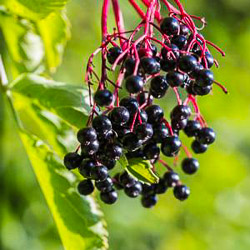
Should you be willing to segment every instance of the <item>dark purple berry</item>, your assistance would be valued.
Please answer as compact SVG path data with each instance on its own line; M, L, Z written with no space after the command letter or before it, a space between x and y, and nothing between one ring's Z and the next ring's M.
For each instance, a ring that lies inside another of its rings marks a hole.
M111 111L110 116L111 121L113 125L117 125L121 126L128 122L130 117L129 111L125 107L121 106L120 107L116 107Z
M100 165L101 166L96 166L96 167L91 169L90 174L91 178L97 181L101 181L105 180L108 176L108 170L106 166Z
M200 71L199 72L196 79L196 84L202 87L204 87L212 85L212 84L214 80L214 76L212 71L205 69L204 69Z
M136 76L132 75L128 77L127 77L125 81L125 85L128 92L134 94L139 92L143 89L144 81L143 83L143 78L139 77L141 76Z
M158 144L150 143L152 144L148 144L144 147L143 152L146 157L146 159L150 160L153 159L158 159L160 154L160 148L156 145Z
M178 87L182 85L183 85L184 81L184 76L183 74L176 71L170 71L166 76L166 77L168 84L172 87Z
M86 160L83 160L79 167L79 171L82 176L86 178L90 178L90 174L91 170L92 169L96 167L96 165L94 161L89 159L84 159Z
M128 96L129 97L125 97L120 100L120 106L126 107L131 115L132 114L133 114L137 112L139 107L137 100L135 98Z
M182 168L183 172L190 175L196 173L199 168L199 162L194 158L185 158L182 162Z
M86 156L90 156L98 152L99 147L99 143L98 140L94 140L96 141L89 142L85 144L81 144L81 151L82 155Z
M203 128L200 130L199 131L196 137L196 140L203 144L211 144L215 141L216 135L213 129L211 128L205 127L207 128Z
M163 142L165 138L169 136L169 131L166 127L166 126L162 124L158 124L154 126L154 130L153 139L156 143L161 143Z
M177 185L179 186L175 186L174 189L173 193L174 193L175 198L176 198L181 201L182 201L186 200L189 196L190 194L190 190L187 186L183 185Z
M108 144L106 147L105 153L108 155L106 156L110 158L108 159L112 159L117 160L122 156L123 151L121 146L117 144Z
M124 190L127 196L131 197L132 198L138 197L141 194L142 190L142 186L140 182L136 182L134 185L127 187L124 188Z
M94 186L91 180L84 180L79 183L77 188L79 193L82 195L85 195L86 196L91 194L94 190Z
M148 57L143 57L140 62L141 66L143 69L145 73L152 75L159 73L161 69L160 64L156 59Z
M182 144L180 140L177 136L173 136L165 138L161 146L161 150L164 155L170 157L176 156L179 152Z
M187 124L184 130L185 134L189 137L191 137L196 136L201 128L202 128L200 122L195 120L189 120L187 123Z
M171 121L171 125L173 130L177 130L177 131L181 130L185 128L187 124L187 119L181 119L183 120L177 119L172 119Z
M166 19L165 17L161 23L160 28L163 33L167 35L174 35L178 33L180 26L179 21L176 19L172 17L166 17Z
M153 97L158 98L162 98L165 94L169 86L165 77L163 76L157 76L153 78L150 83L150 93L151 93Z
M153 135L153 129L152 125L148 123L143 123L145 124L140 124L136 126L135 133L136 134L138 139L142 140L146 140L150 139Z
M130 133L126 134L123 138L123 145L124 149L125 149L129 151L134 151L141 147L142 143L142 141L138 139L136 135L133 133Z
M108 106L112 103L113 99L113 95L109 90L105 89L101 90L98 90L95 94L94 96L94 100L98 106L105 107L103 106Z
M104 133L111 130L112 128L112 124L110 120L107 116L103 115L98 115L100 116L96 116L93 120L92 125L98 133Z
M189 106L185 105L178 105L172 110L171 115L171 119L188 119L191 115L191 110Z
M102 192L108 192L112 190L113 188L113 183L111 178L109 177L104 180L102 181L95 181L95 185L98 190Z
M160 106L156 105L152 105L148 107L145 110L148 116L148 122L151 124L155 124L159 122L160 122L164 115L164 111L162 110Z
M187 36L188 35L190 31L188 27L185 25L180 25L180 34L184 36Z
M119 180L120 182L123 186L124 187L130 187L134 185L135 185L136 181L132 176L125 171L126 172L124 172L119 176Z
M118 196L116 191L114 190L107 192L101 192L100 194L100 198L104 203L109 204L114 204L117 200Z
M97 134L95 129L93 128L82 128L84 129L80 129L77 134L77 138L79 142L85 144L87 142L95 141L97 138Z
M172 71L176 68L177 64L176 60L175 60L171 58L167 59L162 59L160 62L161 66L161 70L165 71L166 72Z
M144 196L148 196L157 194L156 193L156 185L154 184L149 185L147 184L142 184L142 193L140 193Z
M135 67L135 60L133 58L130 58L126 59L124 66L126 70L126 75L128 76L133 74Z
M173 44L177 45L179 49L182 49L186 46L187 42L187 38L183 35L177 35L173 37L171 41Z
M196 84L195 85L194 83L193 88L194 95L197 95L202 96L207 95L211 92L212 88L212 86L210 85L203 87L200 86Z
M193 150L196 154L200 154L206 152L208 147L206 144L203 144L196 140L194 141L193 142L191 146Z
M70 170L77 168L81 164L82 158L83 157L79 155L75 152L73 152L66 154L64 157L64 164L67 169Z
M166 172L163 177L165 184L168 187L172 187L177 185L180 180L179 175L176 173L172 171L168 172Z
M151 105L153 101L153 97L151 94L149 97L149 92L145 91L142 92L137 95L137 100L140 106L146 103L150 105L150 103Z
M167 186L164 179L160 179L158 183L157 182L156 187L155 189L157 194L164 194L166 192L168 187Z
M156 205L157 201L157 196L155 195L152 195L148 196L143 196L141 200L142 206L146 208L151 208Z
M121 54L122 52L121 48L117 47L113 47L109 49L107 55L108 62L111 64L113 64L116 60Z
M179 62L179 69L187 73L192 72L196 67L198 63L196 58L193 56L189 55L185 55L185 56L180 57Z

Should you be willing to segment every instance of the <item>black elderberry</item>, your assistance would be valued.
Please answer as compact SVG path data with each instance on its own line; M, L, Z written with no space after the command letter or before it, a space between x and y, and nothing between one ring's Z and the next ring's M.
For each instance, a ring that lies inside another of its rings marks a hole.
M188 119L191 115L191 110L189 106L185 105L178 105L172 110L171 115L171 119Z
M206 152L208 147L206 144L203 144L196 140L194 141L193 142L191 146L193 150L196 154L200 154Z
M154 184L149 185L147 184L142 184L142 193L140 193L144 196L148 196L157 194L156 193L156 185Z
M124 193L125 191L126 195L132 198L138 197L141 194L142 190L142 186L140 182L136 182L134 185L130 186L124 188Z
M148 122L152 124L156 124L156 123L160 122L164 115L164 111L162 110L160 106L156 105L152 105L148 107L145 110L148 116Z
M108 192L101 192L100 194L100 198L104 203L109 204L113 204L117 201L118 197L118 195L116 191L114 190L112 190Z
M138 137L133 133L130 133L126 134L123 138L123 146L126 150L130 151L134 151L141 147L142 143L142 141L138 139Z
M97 134L95 129L93 128L83 128L79 130L77 134L77 138L79 142L85 144L87 142L95 141L97 138Z
M167 73L166 77L168 84L172 87L178 87L182 85L183 85L184 81L184 76L183 74L176 71L169 71L171 72Z
M79 155L75 152L73 152L66 154L64 157L64 164L67 169L70 170L77 168L81 164L82 158L83 157Z
M120 55L122 52L121 48L117 47L113 47L109 49L107 55L108 62L111 64L113 64Z
M180 25L180 34L184 36L187 36L189 33L190 32L188 27L185 25Z
M146 158L147 159L149 160L154 159L158 159L158 158L160 154L160 148L156 145L158 144L151 143L149 144L148 144L144 147L143 152Z
M165 94L169 86L165 77L163 76L157 76L153 78L150 83L150 93L151 93L153 97L158 98L162 98Z
M157 194L163 194L167 191L167 187L168 188L164 179L160 178L158 184L157 182L155 190Z
M90 178L90 174L91 170L92 169L96 167L96 163L92 160L90 159L86 159L82 161L78 169L79 169L80 174L84 177L86 178Z
M107 144L105 148L106 149L105 152L110 159L118 160L122 155L123 151L121 146L117 144Z
M155 195L152 195L148 196L143 196L141 200L142 206L146 208L151 208L156 205L157 201L157 196Z
M182 201L186 200L189 196L190 194L190 190L187 186L183 185L177 185L179 186L175 186L174 189L173 193L174 193L175 198L176 198L181 201Z
M148 57L143 57L142 59L141 57L140 64L142 68L143 68L144 72L151 75L159 73L161 69L160 64L156 59Z
M101 165L99 166L94 167L96 168L91 168L90 174L91 178L97 181L101 181L105 180L108 176L108 170L106 166Z
M154 131L153 136L153 140L157 143L161 143L163 142L165 138L169 136L169 131L164 124L158 124L156 125L155 125L153 129Z
M105 180L101 181L95 181L95 185L98 190L102 192L108 192L112 190L113 188L113 183L111 178L109 177L108 176Z
M135 60L133 58L129 58L125 60L124 66L126 70L126 75L128 76L133 74L135 67Z
M187 119L181 119L183 120L177 119L172 119L171 121L171 125L173 130L177 130L177 131L181 130L185 128L187 124Z
M153 44L151 44L149 48L150 48L154 57L157 55L157 47Z
M186 46L187 42L187 38L183 35L177 35L173 37L171 41L173 44L177 45L179 49L182 49Z
M148 119L148 116L145 110L140 110L140 112L139 112L137 117L137 121L139 121L139 116L140 118L142 123L147 123Z
M160 62L161 66L161 70L165 71L166 72L172 71L176 68L177 64L176 60L169 58L171 59L162 59Z
M202 96L207 95L211 92L212 88L212 86L210 85L203 87L200 86L196 84L195 85L194 83L193 88L194 95L197 95Z
M130 129L127 127L122 127L118 126L120 127L115 127L114 129L116 133L120 139L124 137L126 134L130 133Z
M192 72L189 73L189 76L192 78L197 78L200 72L201 71L205 68L200 64L198 63L195 68L194 68Z
M177 185L180 180L179 175L176 173L172 171L168 172L166 172L163 177L165 184L168 187L172 187Z
M214 63L214 59L212 55L208 52L205 52L205 59L207 62L207 67L210 68L212 67ZM202 62L202 64L205 68L205 64L203 59Z
M144 81L143 83L143 78L139 77L141 76L136 76L132 75L128 77L127 76L125 83L126 88L128 92L134 94L139 92L143 89Z
M196 140L203 144L211 144L215 141L216 135L213 129L211 128L205 127L207 128L203 128L200 130L199 131L196 137Z
M196 84L202 87L204 87L212 85L212 84L214 80L214 76L212 71L205 69L204 69L200 71L199 72L196 79Z
M116 107L111 111L110 116L111 121L113 125L119 125L121 126L128 122L130 117L129 111L125 107L121 106L120 107Z
M118 173L113 177L112 182L113 180L113 184L117 190L122 190L123 189L123 185L120 183L120 173Z
M198 133L201 128L202 128L200 122L195 120L189 120L187 123L187 124L184 130L185 134L189 137L192 137L197 136Z
M119 180L120 182L123 186L124 187L130 187L134 185L135 185L136 181L134 178L125 171L126 172L124 172L119 176Z
M107 116L103 115L98 115L100 116L96 116L93 120L92 125L95 129L96 131L100 133L104 133L111 130L112 128L112 124L110 120Z
M95 140L95 141L90 142L86 144L81 144L81 152L83 156L90 156L98 152L99 146L100 145L98 141L99 140Z
M142 140L146 140L150 139L153 135L153 129L152 125L148 123L143 123L145 124L140 124L136 126L135 133L136 134L138 139Z
M149 105L152 104L153 100L153 96L148 94L150 93L147 91L142 91L144 92L140 92L137 96L137 100L140 106L146 103L147 104Z
M176 19L172 17L168 17L164 18L160 26L162 32L167 35L174 35L178 33L180 26L180 25L177 19Z
M129 97L125 97L120 100L120 106L123 106L127 108L130 114L133 114L137 112L139 107L137 100L135 98L128 96Z
M99 132L98 135L98 141L99 139L101 143L106 143L106 141L109 141L115 138L116 136L116 135L113 130L108 130L110 131Z
M170 157L176 156L179 152L180 148L182 144L178 136L173 136L165 138L161 146L161 150L164 155Z
M189 55L185 55L181 57L180 56L179 63L179 69L187 73L192 72L196 67L198 63L197 60L194 56Z
M192 174L196 173L199 168L199 162L194 158L185 158L182 162L182 169L184 173L192 175L190 174Z
M176 59L175 60L179 58L180 54L178 46L177 46L174 44L167 44L165 45L169 47L171 52L174 54L175 58L172 59ZM169 50L167 50L164 46L161 51L162 58L165 60L170 59L170 55Z
M113 95L109 90L105 89L101 90L98 90L95 94L94 96L94 100L98 106L105 107L103 106L108 106L112 103L113 99Z
M90 195L94 190L94 186L91 180L84 180L79 183L77 188L79 193L82 195Z

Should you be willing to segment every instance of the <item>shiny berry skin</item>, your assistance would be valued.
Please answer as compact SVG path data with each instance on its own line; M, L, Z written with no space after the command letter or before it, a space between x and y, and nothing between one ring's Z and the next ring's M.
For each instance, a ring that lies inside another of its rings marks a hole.
M206 152L208 147L206 144L201 144L199 141L195 140L194 142L193 140L192 146L191 144L192 149L196 154L200 154Z
M97 140L90 142L86 144L81 144L81 151L82 155L87 156L93 155L98 152L99 147L100 145L99 146L99 141Z
M179 62L179 68L180 70L185 72L188 73L193 71L196 67L198 63L197 59L193 56L189 55L185 55L185 56L180 57Z
M165 18L164 18L160 26L161 31L165 34L168 35L174 35L178 33L180 26L180 25L177 19L176 19L172 17L167 17Z
M155 124L159 122L160 122L164 115L164 111L162 110L160 106L156 105L152 105L148 107L145 110L148 116L148 122L151 124Z
M180 140L177 136L173 136L165 138L161 146L161 150L164 155L170 157L176 156L179 152L180 148L182 144Z
M204 69L200 71L199 72L196 79L196 84L202 87L204 87L212 85L212 84L214 80L214 76L212 71L205 69Z
M189 137L193 137L197 135L200 129L202 128L200 122L195 120L189 120L187 123L187 124L184 130L185 134Z
M203 128L199 131L197 137L196 135L196 140L203 144L211 144L215 141L216 135L213 129L211 128L205 127L207 128Z
M180 25L180 34L184 36L187 36L188 35L190 30L189 29L186 25Z
M148 104L152 104L153 100L153 96L151 94L149 97L149 92L147 91L142 91L144 92L140 92L137 96L137 100L140 106L146 103Z
M93 120L92 125L95 129L97 132L104 133L111 130L112 128L112 124L110 120L107 116L103 115L98 115L100 116L96 116Z
M82 160L82 156L78 155L76 152L72 152L67 154L64 156L64 164L67 169L70 170L77 168L81 164Z
M171 41L173 44L177 45L179 49L182 49L186 46L187 42L187 38L183 35L177 35L173 37Z
M162 98L165 94L169 86L165 77L163 76L157 76L153 78L150 83L150 93L151 93L153 97L158 98Z
M189 106L185 105L178 105L172 110L171 115L171 119L188 119L191 115L191 110Z
M87 142L95 141L97 138L97 134L95 129L93 128L83 128L79 130L77 134L77 138L79 142L85 144Z
M184 129L186 127L187 123L187 119L181 119L183 120L177 119L172 119L171 121L171 125L173 130L179 130L177 131Z
M194 83L193 88L194 95L197 95L202 96L207 95L211 92L212 88L212 86L210 85L203 87L200 86L196 84L195 85Z
M149 48L151 49L153 57L154 55L154 58L157 54L157 47L153 44L151 44Z
M172 187L176 185L177 185L180 180L179 175L176 173L172 171L168 172L166 172L163 177L165 184L168 187Z
M205 58L207 62L207 67L210 68L212 67L214 63L214 59L212 55L208 52L205 52ZM201 62L204 67L205 67L205 64L203 59L202 62Z
M142 186L140 182L136 182L134 185L127 187L124 188L124 193L125 191L126 195L132 198L138 197L141 194L142 190Z
M128 76L133 74L135 67L135 60L133 58L130 58L126 59L126 60L124 64L124 66L126 70L126 75Z
M166 76L167 81L170 86L173 87L178 87L182 85L183 85L184 81L184 75L178 72L174 71L170 71Z
M142 58L141 59L140 64L143 69L145 73L152 75L159 73L161 69L160 64L156 59L148 57L144 57Z
M137 120L135 121L139 121L138 116L140 116L142 123L147 123L148 119L148 116L145 110L141 110L137 117Z
M107 55L108 62L111 64L113 64L120 55L122 52L121 48L117 47L113 47L109 49Z
M119 176L119 180L120 182L123 186L124 187L130 187L134 185L135 185L136 181L134 178L125 171L126 172L124 172Z
M125 124L129 121L130 116L129 112L126 107L121 106L119 107L117 107L113 108L113 109L110 114L110 119L113 125L117 125L121 126Z
M125 85L128 92L134 94L140 92L143 88L144 83L142 78L140 76L136 76L133 75L129 76L128 76L125 81Z
M103 106L108 106L112 103L113 99L113 95L109 90L105 89L101 90L96 91L95 95L94 96L94 100L98 106L105 107Z
M105 180L108 176L108 170L106 166L100 165L101 166L96 166L96 167L91 169L90 174L91 178L97 181L101 181Z
M198 63L192 72L189 73L189 76L192 78L197 78L200 72L201 71L205 68L200 64Z
M191 175L195 173L196 173L199 168L199 164L198 160L197 160L194 158L185 158L182 162L182 169L184 173Z
M151 208L155 206L157 202L157 196L155 195L152 195L148 196L143 196L141 200L142 206L146 208Z
M173 193L174 193L175 198L181 201L182 201L186 200L189 196L190 194L190 190L187 186L183 185L177 185L179 186L175 186L174 189Z
M108 169L109 170L113 169L114 168L116 164L116 160L112 159L106 159L103 161L102 162Z
M151 143L149 144L148 144L144 147L143 152L146 157L146 159L150 160L153 159L158 159L158 158L160 154L160 148L156 145L158 144Z
M135 98L128 96L129 97L125 97L120 100L120 106L126 107L131 115L132 114L133 114L137 112L139 107L137 100Z
M112 190L113 188L113 183L111 178L109 177L104 180L102 181L96 181L95 184L96 187L99 191L104 192L108 192Z
M169 131L166 127L166 126L162 124L158 124L154 126L154 130L153 139L156 143L161 143L163 142L165 138L169 136Z
M170 49L171 47L171 50L175 57L175 60L179 58L180 54L179 49L175 44L166 44ZM165 48L163 47L161 51L162 58L166 60L166 59L170 59L169 55L169 51Z
M96 167L96 165L94 161L89 159L84 159L86 160L83 160L78 169L79 169L80 174L84 177L86 178L90 178L90 174L91 170L92 169Z
M115 138L116 136L116 135L113 130L108 130L110 131L99 132L98 135L98 140L103 143L105 141L109 141Z
M146 196L155 195L156 193L156 185L154 184L149 185L147 184L142 184L142 196Z
M165 71L166 72L172 71L176 68L177 64L176 60L175 60L171 58L169 59L162 59L160 62L161 66L161 70Z
M100 198L104 203L109 204L113 204L117 201L118 197L118 195L116 191L114 190L112 190L108 192L101 192L100 194Z
M118 136L118 138L123 138L126 134L130 133L130 129L127 127L115 127L114 129L116 133Z
M91 194L94 190L94 186L91 180L84 180L80 182L77 187L78 191L81 195L85 195L86 196Z
M106 147L105 153L107 154L107 158L108 157L111 159L118 160L122 155L123 151L122 147L116 144L108 144Z
M162 179L159 179L159 181L156 185L156 186L155 190L157 194L164 194L167 190L168 187L167 186L164 179L160 178Z
M146 140L150 139L153 135L153 129L152 125L148 123L143 123L145 124L140 124L136 126L135 130L135 134L136 134L138 139L142 140Z
M123 146L126 150L130 151L134 151L141 147L142 143L142 141L138 139L136 135L133 133L130 133L126 134L123 138Z

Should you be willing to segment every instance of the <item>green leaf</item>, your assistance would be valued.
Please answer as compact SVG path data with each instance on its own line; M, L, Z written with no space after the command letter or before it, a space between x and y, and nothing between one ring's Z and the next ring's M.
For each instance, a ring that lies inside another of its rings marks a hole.
M50 150L42 141L35 137L21 132L21 137L35 173L57 226L59 233L65 249L69 250L82 249L107 249L107 232L102 218L103 216L92 197L80 197L76 190L76 179L74 175L67 171L65 171L65 167L57 160L55 156Z
M160 180L159 179L155 173L153 172L151 163L147 160L143 160L140 158L133 158L128 160L129 165L126 167L127 171L137 179L142 182L145 183L156 183Z
M38 31L40 35L43 42L45 53L45 58L46 64L49 70L53 73L61 62L65 46L70 37L70 25L69 21L64 13L60 13L52 13L44 19L38 21L37 23Z
M9 88L10 88L12 95L14 99L19 96L25 97L33 101L32 103L38 106L42 109L50 112L59 117L69 125L78 128L84 127L86 125L87 117L90 111L89 101L88 96L88 91L86 87L81 87L72 85L68 85L64 83L60 83L32 74L23 74L10 84ZM26 104L22 102L19 107Z
M63 9L66 4L69 0L0 0L0 4L1 4L7 8L8 10L16 15L29 19L34 20L38 20L44 18L50 14L50 13Z

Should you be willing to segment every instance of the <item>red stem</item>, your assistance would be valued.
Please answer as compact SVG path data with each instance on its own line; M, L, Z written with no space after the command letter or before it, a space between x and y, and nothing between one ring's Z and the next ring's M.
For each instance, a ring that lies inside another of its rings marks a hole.
M102 16L102 35L103 41L105 41L108 34L108 29L107 24L108 14L110 2L109 0L105 0L103 1Z

